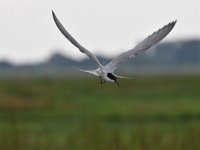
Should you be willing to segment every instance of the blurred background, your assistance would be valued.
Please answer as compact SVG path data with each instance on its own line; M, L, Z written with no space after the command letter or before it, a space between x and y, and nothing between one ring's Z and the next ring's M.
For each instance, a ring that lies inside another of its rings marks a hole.
M196 0L190 1L173 0L163 1L155 0L151 1L137 0L86 0L82 1L78 0L0 0L0 16L1 20L0 33L0 149L12 150L39 149L45 149L96 150L130 150L134 149L139 150L173 149L180 150L187 149L196 150L200 148L199 140L200 136L200 29L200 13L199 6L200 2ZM51 10L54 10L57 16L69 32L85 47L94 53L104 65L121 53L132 48L139 42L152 33L170 22L177 19L177 23L171 33L160 43L143 54L121 66L116 72L120 75L132 78L128 80L124 79L119 80L119 87L109 83L101 85L99 78L77 71L74 67L85 69L96 69L95 65L66 39L63 36L57 28L52 17Z

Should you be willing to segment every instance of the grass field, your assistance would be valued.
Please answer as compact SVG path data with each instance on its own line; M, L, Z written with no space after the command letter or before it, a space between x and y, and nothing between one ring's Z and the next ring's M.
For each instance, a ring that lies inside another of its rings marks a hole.
M123 80L119 81L122 86L116 86L112 84L107 84L101 85L98 79L94 78L90 79L85 78L83 79L46 79L0 80L0 150L7 150L69 150L153 150L200 150L200 77L191 77L134 77L130 80Z

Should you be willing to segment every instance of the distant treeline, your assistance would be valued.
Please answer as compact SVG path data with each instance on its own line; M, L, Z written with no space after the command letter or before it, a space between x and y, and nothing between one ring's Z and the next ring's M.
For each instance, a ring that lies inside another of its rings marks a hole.
M144 74L148 73L152 74L150 68L154 68L154 74L156 74L155 71L159 72L163 72L167 68L170 73L170 68L172 69L171 72L176 71L177 73L177 67L181 67L187 75L187 69L189 68L188 72L193 74L194 72L199 74L200 62L200 40L188 40L186 41L180 41L164 43L160 44L148 51L144 54L142 54L134 59L127 62L120 70L121 72L138 73L138 71L140 75L142 69ZM30 64L16 65L10 62L6 61L0 61L0 77L10 77L19 75L20 76L41 76L45 75L50 76L58 76L67 75L74 74L72 75L79 73L72 67L86 68L88 69L95 68L95 64L91 63L89 59L84 59L80 61L76 61L65 56L59 53L55 53L47 60L43 62L39 62L34 64ZM108 58L100 56L97 56L102 64L106 64L113 58Z

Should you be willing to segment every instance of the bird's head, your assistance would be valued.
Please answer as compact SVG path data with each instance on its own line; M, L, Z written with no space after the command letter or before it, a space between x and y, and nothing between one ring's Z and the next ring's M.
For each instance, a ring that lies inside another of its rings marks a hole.
M120 85L117 81L117 77L111 73L108 73L107 76L110 80L112 80L115 84L119 86Z

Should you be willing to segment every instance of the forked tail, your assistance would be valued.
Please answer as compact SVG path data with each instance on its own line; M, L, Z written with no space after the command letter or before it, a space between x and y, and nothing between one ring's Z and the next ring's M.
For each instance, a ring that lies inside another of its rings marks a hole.
M118 78L129 79L130 79L132 78L121 76L113 74Z
M86 70L74 67L72 67L80 71L92 74L96 76L99 76L96 71L97 70Z

